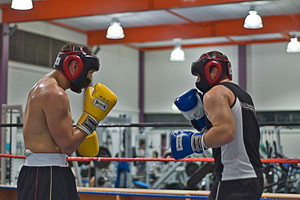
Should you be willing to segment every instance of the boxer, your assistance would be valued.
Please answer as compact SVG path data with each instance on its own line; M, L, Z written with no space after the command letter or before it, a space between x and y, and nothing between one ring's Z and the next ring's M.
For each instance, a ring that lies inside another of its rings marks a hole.
M20 200L32 199L73 200L79 199L76 188L75 179L73 174L67 164L67 157L74 152L77 148L81 146L81 153L88 155L94 155L99 147L95 131L98 124L110 111L117 102L117 97L109 88L98 82L94 87L90 87L85 91L84 111L75 128L73 126L69 99L65 91L70 88L74 92L79 93L90 84L93 73L100 68L99 60L93 53L90 47L67 43L59 53L55 62L53 70L41 78L33 87L30 91L28 96L24 114L23 134L26 151L25 152L26 157L25 162L20 171L17 183L17 199Z
M262 165L260 160L259 149L260 132L255 113L254 105L251 96L232 81L232 75L231 64L226 55L218 51L211 51L202 55L198 60L193 63L191 69L192 75L197 76L196 86L203 95L203 107L201 103L195 103L195 98L186 98L185 105L180 107L186 112L199 113L193 117L188 116L188 120L196 120L201 118L200 111L194 111L204 109L205 116L205 126L208 130L202 130L196 129L201 132L182 131L176 132L171 135L171 147L172 153L175 159L180 159L195 153L200 154L207 148L212 148L215 163L214 170L214 182L208 199L213 200L259 200L263 191L263 184ZM180 97L185 99L185 96Z

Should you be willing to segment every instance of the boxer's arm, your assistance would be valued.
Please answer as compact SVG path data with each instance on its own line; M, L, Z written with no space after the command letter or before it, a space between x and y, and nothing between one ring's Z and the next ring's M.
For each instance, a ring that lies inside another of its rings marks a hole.
M61 152L69 155L73 153L79 146L83 142L87 135L85 132L77 128L73 129L72 116L71 116L69 100L67 94L63 91L59 91L49 91L48 94L43 103L43 111L46 117L46 122L52 138L56 144L59 148Z
M229 89L225 87L220 85L221 86L216 86L204 95L204 108L207 114L207 115L213 126L206 133L204 139L205 145L208 147L216 148L224 145L230 142L234 139L235 135L235 128L234 119L231 110L231 105L235 98L233 93Z

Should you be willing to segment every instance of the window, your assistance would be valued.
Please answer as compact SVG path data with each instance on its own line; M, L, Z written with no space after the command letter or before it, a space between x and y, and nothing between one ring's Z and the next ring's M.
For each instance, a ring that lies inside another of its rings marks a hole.
M10 37L9 46L9 59L12 60L29 64L32 64L47 67L52 67L55 60L59 51L67 42L58 40L43 36L19 30L15 30L17 31Z

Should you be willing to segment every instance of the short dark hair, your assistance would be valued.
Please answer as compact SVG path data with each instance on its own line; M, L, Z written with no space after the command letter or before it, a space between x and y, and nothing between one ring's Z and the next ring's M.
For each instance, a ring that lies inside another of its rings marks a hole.
M151 152L156 155L157 158L158 156L158 152L156 151Z
M201 55L200 59L205 58L210 58L218 60L224 60L229 62L229 61L226 55L218 51L210 51L212 52L205 53Z
M93 52L91 48L92 47L90 47L87 45L83 45L72 43L66 43L68 44L64 45L60 51L63 52L68 52L73 51L73 46L81 46L83 47L83 51L87 53L88 54L93 54Z

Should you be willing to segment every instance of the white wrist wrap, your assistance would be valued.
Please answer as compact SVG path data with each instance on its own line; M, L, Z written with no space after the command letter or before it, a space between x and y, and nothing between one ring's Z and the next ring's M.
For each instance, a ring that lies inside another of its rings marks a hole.
M82 123L79 123L78 121L77 126L78 128L84 131L89 135L93 133L96 129L98 125L99 122L94 118L86 113L84 113L81 118L83 117L85 118ZM83 120L78 120L81 121Z
M204 137L205 133L204 133L201 138L201 142L203 149L203 150L207 150L209 148L205 145L204 141Z
M201 153L204 151L202 150L207 150L207 148L204 143L203 139L204 134L196 133L192 136L191 141L191 145L192 149L194 152L195 153Z

